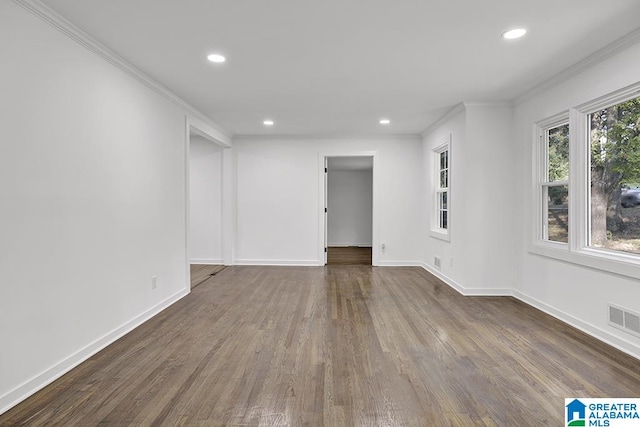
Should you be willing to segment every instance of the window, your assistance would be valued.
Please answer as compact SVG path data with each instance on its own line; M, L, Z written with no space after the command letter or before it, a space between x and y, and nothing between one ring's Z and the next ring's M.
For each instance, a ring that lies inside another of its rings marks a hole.
M554 117L537 124L534 166L536 178L535 204L538 208L533 229L534 237L530 250L536 253L640 279L640 83L572 109L568 112Z
M588 236L587 244L591 247L640 254L640 98L636 98L594 110L586 116L590 176Z
M562 123L543 128L540 136L542 153L540 189L541 205L541 239L547 241L568 244L569 222L568 200L569 196L569 123Z
M436 205L437 203L438 217L438 228L444 230L448 229L448 205L447 201L448 197L448 192L449 170L448 164L449 160L449 151L447 149L439 153L439 183L436 190L437 198Z
M445 142L433 150L434 173L433 180L433 188L434 206L431 230L431 235L445 240L449 240L450 217L450 137Z

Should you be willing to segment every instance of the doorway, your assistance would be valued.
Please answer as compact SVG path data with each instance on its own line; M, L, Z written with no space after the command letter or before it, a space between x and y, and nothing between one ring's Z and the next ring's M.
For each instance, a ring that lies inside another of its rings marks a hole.
M185 237L185 265L186 283L191 289L218 272L229 262L232 249L227 235L233 231L229 208L230 186L228 167L224 167L230 162L230 139L198 118L186 118L185 169L186 196L185 217L186 232Z
M373 227L373 156L332 156L326 157L325 202L325 227L326 231L325 246L327 250L325 261L327 265L372 265Z
M222 147L196 134L191 134L189 140L189 249L190 264L203 265L216 265L223 264L222 243Z

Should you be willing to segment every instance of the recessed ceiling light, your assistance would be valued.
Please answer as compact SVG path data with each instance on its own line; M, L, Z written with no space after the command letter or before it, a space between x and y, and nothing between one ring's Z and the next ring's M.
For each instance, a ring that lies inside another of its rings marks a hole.
M274 121L272 120L264 120L263 123L265 126L272 126L274 125Z
M508 40L515 39L519 38L523 36L527 33L527 30L523 28L516 28L504 32L502 35L503 38Z
M211 54L207 56L207 58L210 62L217 63L222 63L226 61L226 58L223 56L219 54Z
M386 125L390 124L390 120L388 119L380 119L379 122L380 124L385 125Z

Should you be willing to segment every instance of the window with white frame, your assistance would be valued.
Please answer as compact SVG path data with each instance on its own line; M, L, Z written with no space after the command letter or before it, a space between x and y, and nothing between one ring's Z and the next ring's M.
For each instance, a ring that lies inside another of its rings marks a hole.
M449 234L450 220L450 148L449 138L447 141L433 150L434 168L433 186L434 202L434 206L432 224L432 236L448 239Z
M448 229L448 194L449 168L448 164L449 160L449 149L439 152L439 182L436 190L437 196L438 228L444 230Z
M538 213L535 218L533 251L588 266L640 278L640 83L574 108L566 113L537 124L535 167L537 171L535 199Z
M586 121L586 145L589 161L588 168L589 176L587 236L586 245L590 247L636 254L640 254L640 96L620 102L615 101L600 105L581 118Z
M538 196L541 206L539 213L539 238L545 241L568 244L569 224L569 210L568 206L569 192L569 132L568 115L564 115L561 119L541 128L539 137L541 144L540 148L542 160L539 165L540 169L540 176L538 192Z

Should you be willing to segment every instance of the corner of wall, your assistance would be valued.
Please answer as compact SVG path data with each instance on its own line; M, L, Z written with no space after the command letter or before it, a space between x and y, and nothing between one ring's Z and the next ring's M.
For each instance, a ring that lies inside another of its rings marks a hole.
M52 366L13 389L9 391L0 397L0 414L5 412L22 401L45 387L97 353L164 310L190 293L189 289L183 289L117 328L111 331Z

